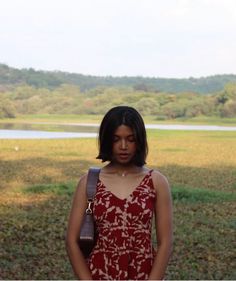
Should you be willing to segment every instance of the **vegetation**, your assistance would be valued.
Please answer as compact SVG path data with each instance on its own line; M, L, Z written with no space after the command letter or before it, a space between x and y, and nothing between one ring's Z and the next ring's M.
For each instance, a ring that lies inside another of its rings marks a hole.
M1 93L0 108L0 118L10 118L25 114L50 114L79 115L83 114L98 115L102 115L110 108L114 106L123 104L133 106L138 109L143 116L152 115L157 120L173 120L179 118L187 118L189 119L203 116L212 117L231 118L236 117L236 83L231 83L226 85L222 92L206 95L202 95L195 93L181 93L177 94L148 92L136 91L130 88L96 88L85 93L80 92L80 87L72 85L63 85L58 88L51 90L44 88L37 88L27 85L19 86L11 90L7 90Z
M99 87L132 87L135 91L152 92L171 92L175 93L180 92L186 92L209 93L223 90L224 86L229 82L236 82L236 75L231 74L227 75L218 75L206 77L196 78L191 77L186 79L155 78L139 77L115 77L109 76L103 77L56 71L37 71L32 68L26 69L18 69L10 67L5 64L0 64L0 85L6 86L26 84L33 87L51 89L57 88L64 84L76 85L79 86L81 91L83 92Z
M68 215L74 190L79 177L92 165L102 165L96 158L97 148L95 139L62 139L60 140L0 140L0 181L1 185L0 210L0 223L1 227L0 238L0 275L2 279L38 279L42 280L51 279L75 279L66 254L64 240L66 230ZM235 154L236 150L236 132L166 131L148 130L148 136L150 152L148 158L149 166L158 169L167 176L171 184L174 203L174 251L167 274L166 279L228 279L235 280L235 251L233 246L236 223L234 215L236 204L235 190L236 176L235 170L236 162Z
M40 71L36 71L33 69L20 69L11 68L4 64L0 64L0 118L13 118L22 114L90 114L95 115L104 114L107 110L113 106L125 104L133 106L139 110L142 115L151 115L156 117L156 120L173 120L179 118L193 118L201 116L228 118L236 117L236 75L219 75L210 77L195 79L194 78L184 79L147 78L139 77L97 77L66 73L56 71L52 72Z

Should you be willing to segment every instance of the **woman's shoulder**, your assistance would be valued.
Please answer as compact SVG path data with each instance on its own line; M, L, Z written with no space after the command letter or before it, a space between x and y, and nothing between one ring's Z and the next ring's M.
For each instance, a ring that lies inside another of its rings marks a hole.
M88 172L86 173L81 176L80 177L77 184L76 189L76 193L81 192L85 193L86 191L86 187L88 175Z
M86 184L88 176L88 172L84 174L80 177L79 182L78 184L82 184L82 185Z
M152 169L152 179L154 186L157 192L158 191L159 191L163 189L169 189L169 183L167 177L158 170L156 169Z
M78 183L77 184L77 189L81 188L86 189L87 181L88 181L89 169L86 173L82 174L80 178L79 179ZM101 169L100 170L101 172Z

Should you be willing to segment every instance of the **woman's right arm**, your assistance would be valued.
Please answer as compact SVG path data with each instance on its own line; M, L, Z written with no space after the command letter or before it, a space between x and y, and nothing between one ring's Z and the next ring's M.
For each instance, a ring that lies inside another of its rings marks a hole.
M82 253L78 245L78 239L82 223L85 210L87 206L87 197L86 190L87 174L80 179L76 191L74 195L72 206L70 213L68 226L67 230L66 241L66 245L67 251L75 276L81 280L92 280L92 277L86 262Z

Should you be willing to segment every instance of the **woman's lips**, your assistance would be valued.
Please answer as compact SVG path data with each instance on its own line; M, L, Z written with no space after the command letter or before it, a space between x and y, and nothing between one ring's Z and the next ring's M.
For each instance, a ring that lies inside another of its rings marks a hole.
M127 153L120 153L118 154L120 158L128 158L129 156L129 154Z

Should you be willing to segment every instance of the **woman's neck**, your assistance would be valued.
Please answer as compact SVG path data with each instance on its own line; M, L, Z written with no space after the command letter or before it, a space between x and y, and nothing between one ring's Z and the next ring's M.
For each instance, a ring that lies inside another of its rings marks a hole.
M113 173L119 175L119 176L124 177L128 175L129 174L134 174L139 173L143 171L143 167L140 167L133 164L123 165L118 163L110 162L106 167L107 171L110 171L108 172Z

